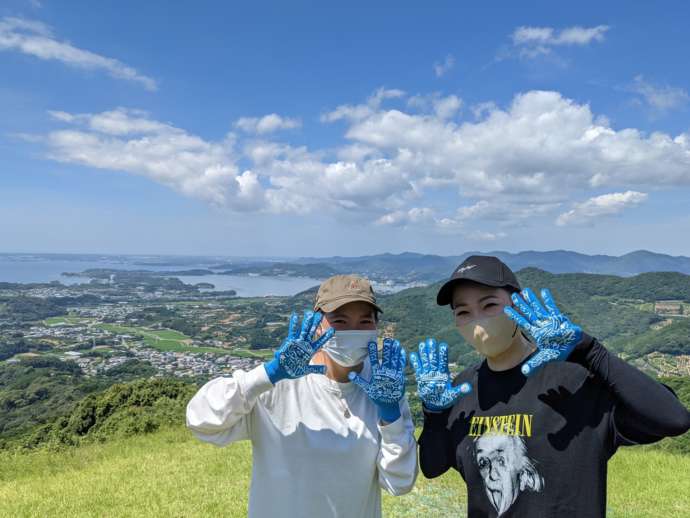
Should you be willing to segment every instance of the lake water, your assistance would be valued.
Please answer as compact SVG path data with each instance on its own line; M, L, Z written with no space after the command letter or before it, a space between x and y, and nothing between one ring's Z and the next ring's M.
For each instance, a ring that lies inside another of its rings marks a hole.
M264 296L270 295L287 296L295 294L320 284L320 280L302 277L277 277L214 274L199 276L178 276L179 279L188 284L195 284L201 282L207 282L213 284L216 290L235 290L239 296L245 297Z
M135 265L132 261L107 259L90 261L84 260L49 259L40 257L30 256L0 255L0 282L32 283L58 281L66 285L88 282L88 278L63 276L62 272L78 272L93 268L109 268L127 270L142 269L156 271L184 270L198 268L207 269L209 265L162 266L154 265ZM206 282L213 284L216 290L235 290L239 296L246 297L274 295L283 296L290 296L320 284L321 280L304 277L271 277L211 274L199 276L175 276L187 284Z

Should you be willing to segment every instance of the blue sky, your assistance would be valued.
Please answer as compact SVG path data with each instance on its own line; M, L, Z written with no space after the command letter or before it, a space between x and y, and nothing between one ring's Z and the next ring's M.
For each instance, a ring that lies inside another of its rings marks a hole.
M336 8L324 2L253 2L248 6L223 2L69 2L6 0L0 7L0 250L7 252L65 252L319 256L411 251L452 255L466 251L571 249L587 253L621 254L641 248L690 256L690 77L686 23L690 9L679 2L580 2L576 4L485 2L479 7L456 2L434 2L432 7L415 2L340 3Z

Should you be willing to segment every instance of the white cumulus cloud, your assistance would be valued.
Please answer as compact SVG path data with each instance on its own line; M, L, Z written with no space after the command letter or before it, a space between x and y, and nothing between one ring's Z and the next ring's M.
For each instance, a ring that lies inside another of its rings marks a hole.
M46 135L44 141L48 148L49 157L58 161L123 172L144 176L186 195L197 198L217 206L227 206L240 210L253 210L261 207L263 194L255 174L250 171L240 173L233 152L233 143L231 139L219 142L209 142L171 125L152 120L146 112L119 108L112 111L93 114L71 114L64 112L51 112L56 120L70 124L71 128L57 130Z
M235 124L236 127L248 133L261 134L265 134L274 132L280 130L292 129L301 127L301 120L293 118L282 117L276 113L272 113L259 118L253 117L243 117L237 120Z
M42 22L13 17L5 17L0 20L0 50L13 50L45 60L59 61L67 65L80 68L105 71L112 77L138 83L148 90L153 91L157 90L157 85L155 80L140 73L134 68L123 63L116 59L103 56L93 52L76 47L68 42L58 40L54 35L52 29Z
M682 107L690 101L690 97L685 89L678 87L673 87L666 85L656 85L646 81L642 75L637 75L627 89L636 94L651 108L656 111L663 112Z
M417 95L410 97L407 101L407 105L422 111L432 112L440 119L449 119L455 116L462 106L462 100L455 95L442 96L438 91L428 95Z
M414 176L419 186L453 187L466 196L488 199L498 196L519 197L527 201L564 201L573 190L612 185L690 185L690 147L687 133L674 136L658 132L648 135L634 128L618 130L612 128L606 118L595 116L588 105L565 98L557 92L532 91L516 96L507 109L489 108L480 121L458 123L444 120L432 114L410 114L397 109L378 110L365 117L352 122L346 133L347 139L378 149L402 171Z
M550 53L553 47L562 46L585 46L595 42L602 42L609 28L606 24L593 27L586 27L576 26L565 28L559 31L551 27L522 26L515 29L511 36L513 46L519 49L519 56L523 58L531 58Z
M56 123L67 127L42 136L51 159L142 175L188 195L237 210L302 215L321 215L401 227L412 227L475 239L497 239L511 228L591 220L590 214L605 214L641 202L642 192L690 186L690 134L646 133L635 128L614 128L605 116L593 113L590 107L553 91L530 91L516 95L506 107L490 102L482 104L480 118L460 113L461 98L436 94L409 96L400 90L380 89L360 104L342 105L324 115L324 122L341 121L343 134L340 144L322 148L288 144L269 134L230 135L221 141L209 141L143 112L121 108L100 113L82 114L50 112ZM603 188L615 194L597 197ZM571 200L590 200L571 207Z
M405 92L398 89L388 89L381 87L367 99L366 104L352 105L347 104L338 106L335 110L325 113L321 116L321 121L328 123L343 120L347 120L351 121L365 118L378 110L383 102L388 99L397 99L405 96Z
M399 210L388 213L380 217L376 222L378 225L385 225L402 226L433 221L434 213L433 209L424 207L414 207L408 210Z
M649 197L646 193L634 191L612 193L593 197L584 202L576 204L571 210L559 215L556 221L558 226L591 224L602 217L616 215L629 208L636 207L645 201Z

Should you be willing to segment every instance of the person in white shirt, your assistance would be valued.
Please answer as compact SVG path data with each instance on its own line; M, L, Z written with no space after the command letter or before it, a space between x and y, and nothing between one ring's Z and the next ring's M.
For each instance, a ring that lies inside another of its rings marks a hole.
M244 439L252 440L253 464L248 516L252 518L326 518L381 517L381 487L393 495L401 495L412 490L418 471L414 426L404 393L406 353L396 340L385 339L380 360L377 345L378 308L370 282L353 274L326 279L319 288L313 312L306 312L300 329L297 316L292 314L287 338L276 352L273 360L248 372L236 371L232 377L221 377L207 382L187 404L186 421L193 434L201 440L220 446Z

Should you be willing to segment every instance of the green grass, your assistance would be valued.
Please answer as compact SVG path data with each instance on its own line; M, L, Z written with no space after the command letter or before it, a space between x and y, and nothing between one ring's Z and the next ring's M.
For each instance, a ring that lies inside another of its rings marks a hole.
M85 324L90 322L89 318L78 317L74 316L57 316L55 317L50 317L42 321L46 326L66 325L70 325Z
M607 516L615 518L640 517L685 517L690 509L690 456L639 448L624 448L615 455L609 465L608 502Z
M249 358L268 359L272 359L274 352L270 349L259 349L253 350L238 348L232 348L232 354L236 356Z
M239 348L226 349L211 347L195 347L187 343L191 338L178 331L167 329L154 330L142 327L124 326L109 324L98 324L97 327L114 333L141 336L145 345L161 351L182 352L203 352L249 358L266 359L272 356L272 351L268 350L251 350Z
M149 329L142 327L128 326L124 326L112 324L98 324L96 327L109 331L120 334L140 335L142 336L160 340L164 339L178 341L188 340L191 338L175 330L164 329L156 330Z
M182 352L197 352L201 353L206 352L218 354L233 354L233 350L210 347L196 347L186 343L191 338L177 331L168 329L153 330L141 327L137 327L123 326L111 324L99 324L95 327L118 334L140 336L143 338L145 345L161 351Z
M210 516L245 517L251 468L251 448L248 442L237 443L221 449L197 441L183 427L148 435L54 452L47 451L19 454L0 453L0 517L64 516L77 517L146 517L169 516L200 517ZM637 449L622 449L610 463L608 517L682 517L690 506L690 457ZM445 518L465 515L465 489L459 474L451 472L430 482L420 474L413 492L400 498L383 494L384 516L401 517L431 516Z

